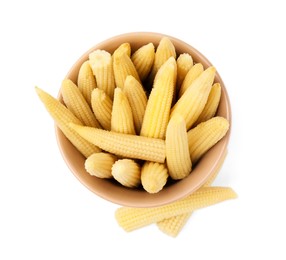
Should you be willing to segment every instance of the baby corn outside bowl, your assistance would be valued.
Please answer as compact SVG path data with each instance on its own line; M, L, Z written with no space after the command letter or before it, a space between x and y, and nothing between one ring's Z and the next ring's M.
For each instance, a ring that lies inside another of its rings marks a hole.
M217 170L224 160L230 135L231 119L231 108L226 88L215 67L198 51L190 45L174 37L157 33L145 32L135 32L116 36L94 46L77 60L64 79L58 97L62 104L37 87L37 93L56 122L56 136L59 148L67 165L80 182L95 194L109 201L123 206L145 208L162 206L182 199L198 190Z

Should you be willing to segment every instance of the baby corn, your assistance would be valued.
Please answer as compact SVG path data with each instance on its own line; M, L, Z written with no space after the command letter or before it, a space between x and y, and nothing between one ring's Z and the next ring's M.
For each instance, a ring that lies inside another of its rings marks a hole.
M204 187L201 188L191 195L185 198L175 202L168 204L164 206L152 208L134 208L122 207L116 210L115 217L119 225L126 231L131 231L156 222L179 215L188 213L188 212L215 204L229 199L233 199L237 197L236 193L230 188L222 187Z
M144 189L149 193L156 193L160 191L165 185L167 181L169 175L168 174L168 170L165 164L160 163L150 162L146 161L148 162L145 162L141 170L141 182Z
M56 124L71 143L86 157L87 157L94 153L100 152L100 149L87 141L78 134L74 130L69 127L69 123L74 123L80 125L82 124L78 118L58 100L53 97L44 91L37 87L36 86L36 91L41 101L42 101L50 115L54 120Z
M108 153L99 152L101 153L95 153L88 157L85 162L85 168L88 173L99 178L112 178L111 170L113 165L117 159L116 156Z
M188 142L191 158L194 165L202 156L202 155L218 142L218 141L224 137L227 132L229 128L229 124L228 120L222 117L214 117L201 123L194 128L188 131Z
M125 42L127 43L123 43L113 52L116 53L118 55L120 53L124 53L128 55L130 58L131 54L131 47L130 43Z
M190 129L195 122L198 118L204 108L208 98L214 79L215 75L215 67L210 67L204 71L191 85L172 108L171 117L177 114L181 114L184 118L186 123L187 129Z
M166 130L169 119L171 106L175 88L176 70L176 60L172 57L170 57L159 70L154 81L154 85L148 100L144 116L140 135L149 137L158 138L165 138Z
M124 186L132 188L139 186L141 173L139 164L134 161L135 160L127 159L121 159L117 161L116 161L112 167L112 175L114 178L116 180Z
M189 212L184 214L183 214L169 218L163 220L157 223L158 228L163 232L168 235L175 237L177 236L190 217L192 213L193 212ZM207 182L202 186L204 187L208 187L212 184L219 172L222 166L225 159L227 153L225 152L219 164L212 175L208 178Z
M189 213L182 214L169 218L163 220L158 222L157 223L158 228L164 233L170 236L175 237L177 236L187 222L190 217L192 213L193 212L189 212Z
M92 111L87 102L76 85L69 79L64 79L62 83L61 90L62 97L64 102L67 107L84 125L101 128L101 127L94 115Z
M106 51L102 50L96 50L89 54L89 61L94 75L95 75L98 88L103 90L112 100L113 98L114 91L115 85L115 83L113 71L112 58L110 53Z
M180 86L179 95L179 97L181 97L187 89L192 83L204 70L203 65L201 63L197 63L189 70Z
M172 179L179 180L177 179L182 179L189 175L191 171L192 167L192 163L189 150L188 143L188 139L185 121L184 121L183 117L179 115L174 115L170 120L167 128L166 135L166 160L169 173Z
M145 111L147 103L147 97L143 87L133 76L130 75L126 77L126 78L123 91L127 97L132 110L133 119L136 132L137 133L139 134L141 129L142 124Z
M151 72L149 76L149 82L153 82L154 79L159 69L170 57L174 57L176 60L176 51L174 46L170 39L167 37L163 37L160 41L155 53L154 62Z
M136 51L134 53L131 58L134 65L142 82L146 79L150 72L152 68L154 62L155 52L155 48L153 43L149 43L141 47Z
M177 59L177 70L178 68L177 77L177 89L178 91L184 79L188 72L193 66L193 60L191 55L187 53L182 53Z
M164 163L166 154L165 151L165 141L161 139L150 138L141 136L125 134L118 133L90 127L86 127L74 124L70 124L71 128L75 130L78 134L90 142L104 150L122 157L129 158L138 159L157 162Z
M91 101L92 109L95 115L95 116L102 127L106 130L110 130L111 128L111 121L112 105L112 101L108 95L102 90L98 88L97 88L92 91Z
M135 78L140 82L140 79L135 67L130 57L125 53L119 52L120 53L114 52L113 57L113 68L116 86L122 88L124 87L124 83L126 78L128 75L132 75Z
M207 120L211 118L215 115L220 101L221 93L221 87L219 83L215 83L212 87L206 104L202 112L197 120L195 124L196 125Z
M123 91L119 88L116 88L115 90L113 103L111 119L111 131L114 131L119 133L130 134L136 134L135 131L132 112L130 105L126 96Z
M91 106L91 93L93 89L97 87L95 78L93 74L92 70L90 66L89 61L85 61L81 66L79 72L77 82L78 87L88 104Z

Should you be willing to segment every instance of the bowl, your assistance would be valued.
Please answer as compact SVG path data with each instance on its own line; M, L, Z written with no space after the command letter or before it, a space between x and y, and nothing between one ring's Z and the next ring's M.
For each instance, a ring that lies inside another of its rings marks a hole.
M189 176L179 181L169 183L159 192L155 194L150 194L141 188L135 189L127 188L112 180L108 179L102 179L89 175L84 168L85 159L67 139L60 130L56 126L56 136L59 148L64 159L71 171L82 184L94 193L104 199L119 205L133 207L152 207L161 206L183 198L193 193L205 183L209 176L217 169L224 159L230 135L230 131L213 147L202 157ZM182 53L189 53L193 58L194 62L200 62L206 68L212 65L206 57L190 45L177 38L171 36L158 33L144 32L134 32L116 36L106 40L96 45L82 55L71 68L66 77L77 83L77 77L81 64L88 59L89 53L97 49L102 49L111 53L121 44L125 42L129 42L132 48L132 52L145 44L152 42L156 48L162 37L166 36L170 38L176 48L177 56ZM220 76L216 72L215 82L220 82L222 91L220 103L216 114L229 120L231 127L231 108L226 88ZM58 99L62 99L60 93Z

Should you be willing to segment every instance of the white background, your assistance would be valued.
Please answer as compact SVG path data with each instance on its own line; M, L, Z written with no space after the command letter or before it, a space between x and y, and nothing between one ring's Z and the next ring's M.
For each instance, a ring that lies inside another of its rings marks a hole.
M0 192L0 259L207 259L286 259L285 243L286 225L285 200L286 196L285 171L285 117L286 109L285 92L286 44L285 37L286 11L282 1L111 1L0 1L0 69L1 81L0 104L1 122L0 147L1 151ZM76 180L63 161L56 143L53 123L35 93L33 86L37 85L56 97L62 79L79 56L95 44L115 35L134 31L150 31L164 33L184 40L202 52L215 66L226 84L232 105L233 123L228 156L215 184L232 187L239 195L238 199L229 201L195 212L177 238L170 237L160 232L155 224L130 233L123 231L115 221L114 212L119 206L103 200L92 193Z

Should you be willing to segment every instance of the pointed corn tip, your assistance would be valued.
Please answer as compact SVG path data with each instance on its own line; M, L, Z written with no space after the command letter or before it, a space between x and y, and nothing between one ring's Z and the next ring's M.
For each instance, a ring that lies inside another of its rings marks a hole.
M132 81L136 80L132 75L128 75L125 80L125 84L123 85L129 85Z
M62 88L68 89L70 86L71 85L75 85L73 81L67 78L66 78L62 80L61 87Z
M41 89L37 86L35 86L35 90L38 95L39 93L40 91L41 93Z
M74 130L75 130L80 126L76 124L71 122L67 124L69 125L68 126Z
M49 94L42 89L37 86L35 86L35 90L40 99L42 100L43 96L46 95L51 95Z
M216 70L214 66L210 66L210 67L205 70L210 72L213 73L217 72L216 71Z
M169 57L167 61L165 63L175 64L174 65L175 67L176 63L176 59L172 56L170 57Z
M221 126L226 129L226 132L228 130L230 125L228 120L226 118L219 116L213 118L218 118L216 119L221 121L220 122Z
M238 195L232 188L228 187L227 190L228 188L230 192L229 197L230 199L234 199L238 198Z
M114 91L114 95L119 95L123 93L121 88L117 87L116 87Z
M170 39L168 38L170 37L165 36L163 37L162 37L159 44L164 43L172 43Z
M149 48L155 49L155 47L153 43L151 42L150 44L149 42L146 46Z

